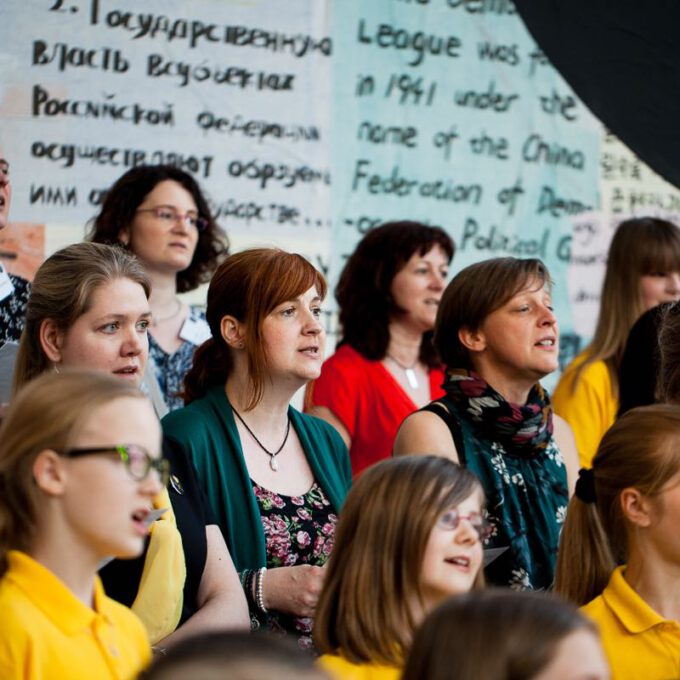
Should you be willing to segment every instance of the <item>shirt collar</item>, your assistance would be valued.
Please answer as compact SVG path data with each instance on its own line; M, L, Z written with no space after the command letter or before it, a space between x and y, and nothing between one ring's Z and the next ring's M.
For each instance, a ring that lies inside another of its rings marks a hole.
M670 623L648 605L623 577L624 567L620 566L615 569L605 590L602 595L605 602L626 629L632 634L640 633L662 624Z
M3 577L23 591L28 599L37 607L59 628L67 635L72 635L84 629L90 628L95 618L101 615L105 620L109 620L106 611L106 598L99 577L95 576L93 598L94 608L90 608L80 601L66 585L48 569L25 553L15 550L10 550L7 555L8 569Z

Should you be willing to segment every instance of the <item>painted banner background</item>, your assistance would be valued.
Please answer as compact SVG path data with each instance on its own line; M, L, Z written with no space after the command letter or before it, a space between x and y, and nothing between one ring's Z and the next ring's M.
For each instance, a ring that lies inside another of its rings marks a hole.
M334 281L345 257L367 229L387 219L416 219L447 228L459 246L452 271L483 258L506 254L542 257L555 277L555 304L563 333L562 362L570 360L592 333L607 246L616 223L629 215L654 214L676 217L680 210L680 193L653 173L620 142L607 134L538 49L509 0L286 0L147 0L4 0L0 9L0 144L12 167L14 225L0 235L0 254L10 269L29 276L45 254L83 237L86 222L96 214L103 192L125 169L142 162L173 162L192 172L207 192L235 250L254 244L272 244L303 253Z

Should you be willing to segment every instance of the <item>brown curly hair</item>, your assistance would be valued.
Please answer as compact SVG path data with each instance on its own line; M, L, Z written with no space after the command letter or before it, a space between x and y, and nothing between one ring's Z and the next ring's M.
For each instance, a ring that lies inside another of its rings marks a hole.
M203 283L208 282L219 263L228 253L229 244L226 234L216 223L207 201L193 177L175 166L167 165L141 165L129 170L119 178L107 192L99 214L93 220L87 239L94 242L120 246L119 232L132 223L135 213L146 197L159 183L169 180L177 182L192 195L197 207L199 216L207 220L207 226L199 232L197 246L191 263L187 269L177 274L177 291L181 293L193 290Z

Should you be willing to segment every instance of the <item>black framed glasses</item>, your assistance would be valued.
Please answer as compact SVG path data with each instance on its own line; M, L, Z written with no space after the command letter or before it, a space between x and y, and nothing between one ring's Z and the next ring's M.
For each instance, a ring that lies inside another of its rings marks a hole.
M144 447L133 444L121 444L109 446L75 448L60 452L62 456L73 458L89 455L104 454L116 454L124 464L129 475L136 481L144 481L152 469L156 470L163 486L166 486L169 478L169 463L166 459L152 457Z
M492 528L487 518L481 513L474 512L467 515L462 515L456 508L450 508L442 513L437 520L437 525L442 529L451 531L455 530L459 527L461 520L467 520L476 532L482 541L489 537L492 531Z
M199 232L203 231L207 228L209 223L208 219L204 218L193 212L189 212L182 214L173 206L168 206L162 205L148 208L138 209L136 213L143 213L148 212L153 214L156 219L169 225L180 221L184 224L190 227L196 228Z

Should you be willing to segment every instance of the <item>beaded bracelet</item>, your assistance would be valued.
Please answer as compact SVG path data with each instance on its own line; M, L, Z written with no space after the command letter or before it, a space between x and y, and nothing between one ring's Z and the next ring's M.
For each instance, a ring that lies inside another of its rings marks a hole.
M266 614L268 611L264 604L263 591L263 580L264 574L268 568L263 567L258 570L257 575L255 593L256 604L258 608L261 612Z

